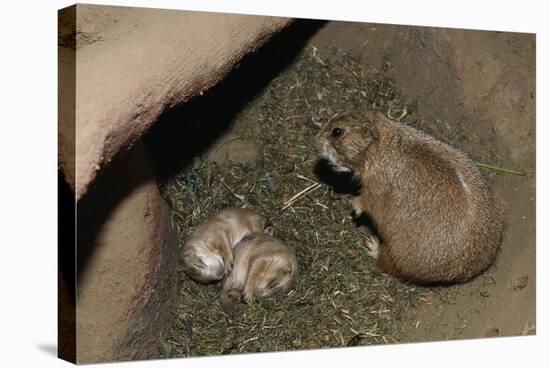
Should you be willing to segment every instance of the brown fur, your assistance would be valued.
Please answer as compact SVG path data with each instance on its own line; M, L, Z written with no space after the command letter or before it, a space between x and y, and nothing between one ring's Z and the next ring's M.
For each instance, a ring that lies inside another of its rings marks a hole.
M259 232L273 233L273 229L266 225L266 218L252 210L243 208L229 208L221 211L208 219L197 228L186 241L183 250L183 256L184 270L189 277L199 282L206 283L220 280L231 272L233 265L233 248L244 238L252 233Z
M256 233L246 237L234 250L235 262L233 270L223 282L222 287L222 302L227 303L239 298L246 302L253 297L268 297L276 293L288 290L298 275L298 266L294 251L286 246L279 240L265 233Z
M382 271L416 283L446 283L463 282L475 277L491 265L495 258L502 238L502 218L476 165L461 152L417 130L392 121L381 114L368 113L361 117L347 115L326 123L318 137L318 148L322 156L330 161L337 171L352 171L362 184L361 194L352 201L356 213L365 212L371 216L376 224L380 238L380 248L373 252Z

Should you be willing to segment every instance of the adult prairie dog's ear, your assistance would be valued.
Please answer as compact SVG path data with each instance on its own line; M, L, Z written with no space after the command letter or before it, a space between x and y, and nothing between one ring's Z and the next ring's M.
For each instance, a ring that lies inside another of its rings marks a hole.
M354 135L352 139L348 139L348 147L353 148L349 150L351 154L349 158L356 171L363 167L365 158L369 155L369 151L374 147L371 146L379 141L379 132L375 125L366 120L365 122L358 126L355 131L356 135Z
M372 124L367 121L359 124L352 128L350 133L346 139L346 144L350 149L350 153L355 154L361 154L366 151L373 142L377 142L379 139L379 133L376 127Z
M328 121L329 123L333 121L351 121L359 119L357 118L359 117L355 114L351 112L342 112L344 113L339 113L331 117Z
M374 141L378 141L379 139L379 132L374 122L374 119L378 118L378 116L369 116L367 117L366 117L364 122L361 126L361 132L363 137L369 139L369 138L373 140Z

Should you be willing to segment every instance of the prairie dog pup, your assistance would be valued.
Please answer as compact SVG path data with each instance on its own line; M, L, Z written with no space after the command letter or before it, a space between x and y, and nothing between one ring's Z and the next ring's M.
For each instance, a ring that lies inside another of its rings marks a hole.
M298 266L294 251L286 246L279 240L267 234L255 233L244 238L234 249L234 266L232 271L222 284L222 301L226 304L236 299L241 299L246 302L253 297L268 297L278 292L288 290L298 275Z
M184 270L189 277L201 283L207 283L220 280L231 272L233 265L233 248L247 235L257 232L272 232L271 227L266 227L266 218L252 210L243 208L231 208L223 210L209 218L194 231L185 242L183 249L183 256Z
M325 124L318 136L317 145L322 157L328 160L337 171L352 171L362 184L361 193L351 201L356 214L366 212L372 217L377 226L380 239L372 237L368 245L381 271L412 282L428 284L464 282L476 276L489 267L494 260L501 241L503 225L500 212L495 207L491 196L476 165L461 152L415 129L392 121L381 114L368 113L361 117L343 116Z

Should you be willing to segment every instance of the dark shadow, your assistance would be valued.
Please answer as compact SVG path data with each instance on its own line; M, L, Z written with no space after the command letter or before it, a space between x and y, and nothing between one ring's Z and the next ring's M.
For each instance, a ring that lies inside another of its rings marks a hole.
M59 351L54 347L54 354L65 360L76 363L76 266L75 262L76 248L76 204L74 192L66 182L62 172L58 170L57 226L58 244L58 341ZM75 132L76 94L76 55L74 51L74 40L76 33L76 5L59 10L58 17L58 80L59 88L58 92L59 130L74 136ZM74 157L75 153L75 147L73 144L69 154ZM60 47L64 45L68 47Z
M67 293L68 298L74 303L75 299L75 288L76 282L75 277L75 249L76 245L75 240L75 214L76 206L75 197L73 191L65 181L62 173L58 170L58 270L63 281L63 284L67 287L63 291Z
M77 220L77 262L76 273L78 281L82 282L83 271L88 263L92 250L97 244L97 237L102 227L106 224L108 217L118 205L143 183L151 178L153 174L151 163L143 144L139 141L130 151L118 153L113 161L102 170L90 186L85 194L78 202L77 209L78 213Z
M353 173L349 172L337 172L333 170L330 164L327 160L321 159L315 164L314 173L320 181L331 186L336 193L343 194L359 195L361 188L361 184L359 180L353 176Z
M40 350L50 355L52 355L55 357L57 357L58 350L56 345L52 344L40 344L36 347Z
M358 216L353 215L353 221L357 227L364 226L368 228L370 232L374 235L381 241L382 241L378 232L377 226L375 222L372 217L368 214L367 213L363 213Z
M274 35L272 39L257 51L247 56L219 83L205 92L203 96L198 96L163 113L146 136L146 142L155 163L155 168L161 182L181 171L195 157L199 155L226 130L239 112L279 74L285 70L295 59L311 36L326 23L325 21L309 20L297 20L282 31Z
M76 359L76 275L75 252L75 216L76 204L74 194L72 190L66 183L60 171L58 171L58 335L59 357L74 363ZM55 355L57 355L57 347L54 347Z

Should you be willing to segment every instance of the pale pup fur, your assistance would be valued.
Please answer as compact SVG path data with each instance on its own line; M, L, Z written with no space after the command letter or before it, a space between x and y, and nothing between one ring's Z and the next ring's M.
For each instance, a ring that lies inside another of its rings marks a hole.
M288 290L298 275L298 266L294 251L285 245L281 241L266 233L256 233L248 236L239 243L234 250L235 263L232 271L222 284L222 301L226 304L236 299L246 302L252 297L263 298Z
M218 281L231 272L233 265L233 248L246 236L253 233L266 231L266 218L253 210L242 208L229 208L221 211L209 218L194 231L185 242L183 249L183 256L184 270L189 277L201 283L206 283Z
M367 244L381 271L409 281L424 284L451 283L468 281L482 272L493 263L502 239L502 218L476 165L460 151L428 135L408 126L392 121L381 114L366 113L362 116L344 115L326 123L317 137L317 145L322 157L328 160L336 171L352 171L362 184L361 193L351 201L356 215L365 212L374 219L380 238L372 236Z

